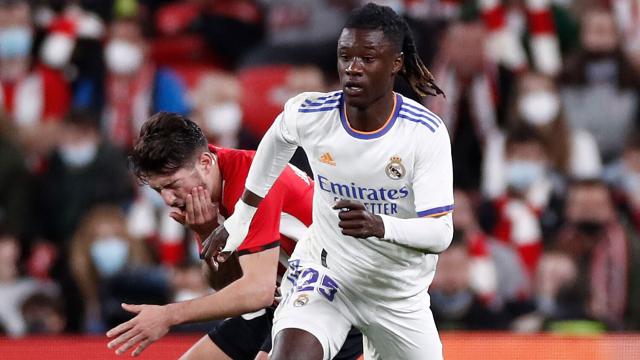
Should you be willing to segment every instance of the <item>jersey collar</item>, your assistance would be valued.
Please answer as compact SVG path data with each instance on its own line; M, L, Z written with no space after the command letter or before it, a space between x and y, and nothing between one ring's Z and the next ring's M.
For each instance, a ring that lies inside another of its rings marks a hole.
M368 140L378 138L387 133L393 126L396 120L403 101L401 96L394 92L394 106L392 111L384 125L379 129L369 132L365 132L353 129L347 120L346 109L344 102L344 96L340 96L340 118L342 126L348 134L355 138Z

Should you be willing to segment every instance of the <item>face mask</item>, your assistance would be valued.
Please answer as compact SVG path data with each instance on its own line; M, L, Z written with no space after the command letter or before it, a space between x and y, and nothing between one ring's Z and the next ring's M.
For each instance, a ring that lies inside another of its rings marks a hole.
M545 125L553 121L558 115L560 108L560 101L557 95L549 91L536 91L525 95L520 99L518 108L520 116L527 122L532 125L537 126Z
M27 57L30 52L32 44L32 34L29 28L21 26L19 27L13 27L0 30L0 58L3 59L20 58Z
M622 186L624 190L627 194L640 194L640 173L632 171L625 171L622 178Z
M65 164L71 167L78 168L83 167L91 163L95 159L97 152L97 144L92 142L87 142L79 144L62 144L58 150L62 160Z
M123 268L127 261L129 250L128 243L124 240L117 237L107 237L97 239L91 244L90 252L92 259L99 274L103 277L109 277L115 274Z
M545 169L544 165L538 162L532 161L514 160L509 162L506 167L506 179L508 186L517 191L526 191L530 186L544 175Z
M120 40L111 40L105 48L105 59L107 67L111 72L122 75L126 75L134 73L139 69L143 62L143 52L140 47L128 41Z
M70 37L59 33L55 33L48 36L44 41L41 48L40 55L43 62L53 68L59 69L68 64L74 49L75 41Z
M226 102L207 108L205 111L205 118L207 129L210 133L217 135L222 135L234 133L238 130L242 119L242 111L238 103L234 102Z
M577 231L583 235L592 237L596 237L601 235L606 227L604 223L596 220L582 220L574 222L574 226Z

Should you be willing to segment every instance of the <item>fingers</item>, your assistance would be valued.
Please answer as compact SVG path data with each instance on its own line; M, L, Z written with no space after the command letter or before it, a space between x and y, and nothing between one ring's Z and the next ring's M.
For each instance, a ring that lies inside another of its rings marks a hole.
M107 332L106 336L110 338L119 335L124 332L127 331L133 327L133 324L131 320L117 326L113 328ZM111 348L110 344L109 347Z
M186 215L187 223L191 224L195 223L196 219L194 204L194 198L192 194L187 194L186 199L186 211L187 217Z
M366 209L363 203L357 201L342 199L340 199L334 204L333 209L338 210L364 210Z
M185 224L186 219L184 215L179 212L175 211L172 211L169 215L171 218L183 225Z
M136 357L140 355L153 341L149 339L142 341L141 343L132 354L132 356Z
M355 229L364 228L365 226L366 225L362 222L364 221L356 220L352 220L348 221L340 221L338 224L341 229Z
M126 343L116 350L116 354L120 355L125 353L125 352L139 343L147 337L142 333L138 333L138 334L129 339Z
M203 259L205 260L205 261L208 265L210 269L214 271L218 271L219 266L218 262L211 257Z
M366 238L370 236L366 233L366 229L359 227L360 228L348 229L344 229L344 228L341 230L342 234L358 238Z
M216 260L219 262L224 262L228 260L232 253L233 252L221 252L216 256Z
M227 238L228 234L225 228L221 225L208 237L203 245L203 248L201 252L201 258L204 259L212 257L216 255L223 248Z
M125 332L121 334L115 339L108 343L108 348L111 349L115 348L121 344L139 334L141 332L138 330L134 328L136 327L131 326L130 329Z
M365 219L367 214L366 210L350 210L348 211L340 211L338 214L339 219L342 220L348 220Z
M129 312L136 313L138 313L143 310L141 305L135 305L123 303L121 305L123 309Z

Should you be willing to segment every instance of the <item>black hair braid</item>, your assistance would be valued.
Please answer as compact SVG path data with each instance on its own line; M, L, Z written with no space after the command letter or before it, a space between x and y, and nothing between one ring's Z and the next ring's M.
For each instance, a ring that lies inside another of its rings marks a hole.
M411 31L406 21L401 20L403 24L404 36L402 47L402 51L404 55L404 65L400 72L400 73L409 83L415 92L420 96L424 97L428 95L436 96L440 94L445 95L443 91L436 85L434 77L419 57Z

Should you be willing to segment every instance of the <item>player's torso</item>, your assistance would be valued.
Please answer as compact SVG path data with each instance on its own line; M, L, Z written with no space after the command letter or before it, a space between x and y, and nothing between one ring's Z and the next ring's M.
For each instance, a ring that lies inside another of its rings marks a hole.
M306 121L298 130L301 142L314 173L315 188L311 242L305 243L300 252L314 257L326 250L327 254L326 261L329 267L333 267L357 282L365 278L369 286L398 289L403 287L415 290L414 280L404 281L402 273L411 278L427 276L435 264L435 256L426 256L420 252L375 239L359 239L343 236L338 225L337 211L331 209L337 199L347 199L362 202L370 212L404 218L416 217L412 184L416 149L425 138L417 135L416 124L399 116L402 110L402 97L398 96L396 103L396 112L385 127L375 133L359 133L350 128L340 108L316 113L313 121ZM375 276L379 271L381 276Z

